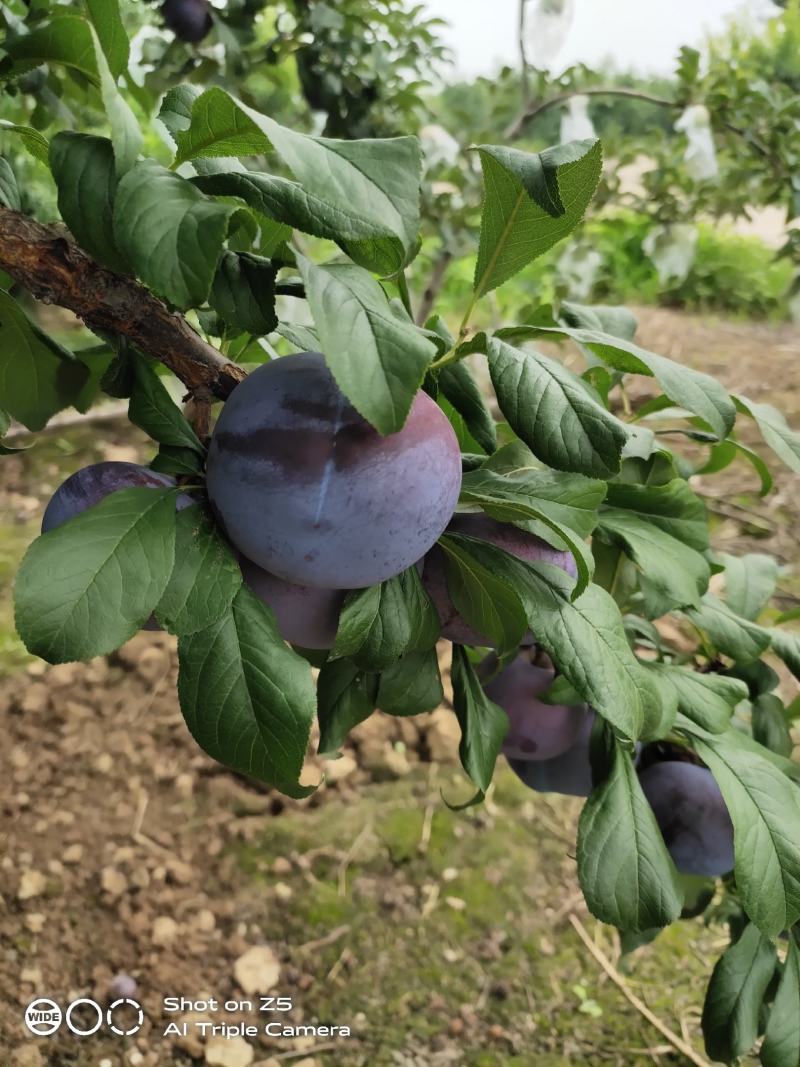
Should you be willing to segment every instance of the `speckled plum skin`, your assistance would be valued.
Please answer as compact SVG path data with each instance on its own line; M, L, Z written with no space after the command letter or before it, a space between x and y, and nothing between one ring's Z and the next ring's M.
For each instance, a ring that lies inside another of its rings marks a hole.
M298 353L261 366L237 386L226 403L214 429L207 462L207 491L231 541L243 555L274 575L299 585L345 589L365 587L397 575L420 559L441 534L453 514L461 484L461 459L456 437L442 410L425 393L417 393L402 431L383 437L363 419L339 390L320 353Z
M271 574L245 558L240 556L240 564L244 581L255 594L273 610L281 636L290 643L306 649L330 649L335 641L340 612L346 591L338 589L327 589L299 585L285 581Z
M572 554L554 548L537 536L521 530L511 524L498 521L482 514L456 514L448 526L445 533L459 534L482 540L511 554L524 561L542 561L554 564L575 578L577 571ZM426 556L423 574L423 583L439 614L442 636L455 643L488 647L493 643L468 625L455 608L447 589L445 556L441 549L435 546Z
M478 674L481 679L489 678L483 685L487 696L506 711L511 725L502 745L502 753L511 759L537 761L550 760L564 753L576 743L588 716L586 706L548 705L536 699L553 683L555 671L531 662L531 651L527 649L520 652L512 663L498 674L494 674L499 660L493 652L479 665Z
M732 871L734 864L734 838L732 822L721 793L710 771L694 764L678 761L665 761L648 766L639 776L642 789L653 811L668 850L678 870L683 873L707 876L718 876Z
M508 758L509 765L524 784L529 788L542 793L552 792L564 795L580 797L589 797L593 784L590 757L590 740L595 717L595 713L591 710L586 716L576 741L566 752L547 760L536 760Z
M97 504L107 496L118 490L140 487L162 488L175 486L175 480L170 476L156 472L136 464L125 462L105 461L82 468L66 479L53 495L44 513L42 523L42 534L60 526L78 514ZM187 494L180 494L176 500L176 506L179 511L193 502Z
M212 22L208 0L165 0L162 6L162 16L165 24L179 39L189 43L198 43L211 30Z

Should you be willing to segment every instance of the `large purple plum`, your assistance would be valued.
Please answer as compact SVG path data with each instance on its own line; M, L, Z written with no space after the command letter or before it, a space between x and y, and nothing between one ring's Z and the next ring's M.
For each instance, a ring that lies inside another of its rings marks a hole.
M335 641L340 611L346 592L340 589L327 589L299 585L285 581L271 574L245 558L240 556L240 564L244 581L253 592L274 611L280 633L285 640L306 649L330 649Z
M130 462L105 461L82 468L65 480L51 498L44 513L42 523L42 534L60 526L78 514L92 507L112 493L119 490L140 487L164 488L176 486L174 478ZM187 494L178 494L176 498L176 508L181 510L194 502Z
M532 649L523 649L508 667L497 673L498 657L491 652L478 667L478 675L483 681L483 687L488 697L507 712L510 725L501 749L507 757L520 760L539 761L549 760L564 753L576 743L588 717L586 706L552 705L544 703L537 698L554 682L555 673L552 669L532 662Z
M734 864L734 840L733 825L722 795L710 771L694 764L680 761L665 761L648 766L640 775L642 789L653 811L668 850L678 870L683 873L707 876L718 876L732 871Z
M550 792L579 797L589 797L593 784L590 757L590 740L596 713L590 711L586 716L576 741L567 751L550 759L544 760L517 759L508 756L508 764L525 785L538 792Z
M189 43L198 43L211 30L212 20L208 0L165 0L162 6L162 16L165 24L179 39Z
M501 522L482 514L456 514L444 532L476 538L503 550L526 562L544 561L558 566L574 577L578 574L572 554L554 548L542 539L509 523ZM492 642L468 625L455 608L447 588L445 556L441 548L434 546L424 560L423 583L439 614L442 636L455 643L490 647Z
M259 367L237 386L225 405L213 433L207 463L207 490L231 541L243 555L270 573L299 585L345 589L365 587L397 575L420 559L441 534L453 514L460 490L461 464L458 442L445 414L425 393L417 393L402 431L382 437L355 409L339 389L321 354L308 352L284 357Z

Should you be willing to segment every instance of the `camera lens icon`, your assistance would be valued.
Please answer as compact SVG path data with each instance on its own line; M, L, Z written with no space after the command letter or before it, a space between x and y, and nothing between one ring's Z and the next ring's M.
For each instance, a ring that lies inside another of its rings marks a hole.
M62 1011L59 1005L49 998L37 998L28 1004L25 1013L24 1019L27 1029L37 1037L45 1037L50 1036L58 1030L62 1021Z

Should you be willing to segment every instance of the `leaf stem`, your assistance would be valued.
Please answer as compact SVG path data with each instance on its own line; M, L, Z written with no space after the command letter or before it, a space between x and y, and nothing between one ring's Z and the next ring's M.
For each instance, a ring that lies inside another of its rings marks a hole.
M407 279L404 271L401 271L396 277L396 284L398 289L399 295L405 309L412 321L414 321L414 316Z

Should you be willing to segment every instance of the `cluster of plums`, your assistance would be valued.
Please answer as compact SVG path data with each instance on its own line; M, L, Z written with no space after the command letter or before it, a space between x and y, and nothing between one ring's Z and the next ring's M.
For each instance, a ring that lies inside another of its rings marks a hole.
M164 0L161 10L162 17L165 24L180 40L189 43L197 43L207 35L212 26L212 19L209 0Z
M424 391L417 394L401 431L382 437L344 397L320 353L305 352L263 364L239 384L225 404L214 429L207 457L206 490L221 527L237 552L245 582L273 611L281 634L288 642L306 649L332 648L346 591L384 582L416 564L440 619L443 636L454 642L485 647L492 643L460 617L448 592L443 552L435 544L444 531L488 541L525 561L546 560L575 575L573 558L519 528L478 514L454 514L461 487L461 455L456 435L441 408ZM506 711L510 725L502 750L518 777L532 789L587 797L593 785L589 754L594 712L585 706L546 704L540 698L556 678L553 666L529 634L512 663L503 666L493 652L478 667L488 697ZM676 761L653 764L641 773L641 783L678 869L690 873L721 874L733 867L731 821L710 771L692 764ZM43 532L51 531L116 490L138 486L176 486L173 478L131 463L104 462L81 469L64 482L51 499L43 519ZM178 510L192 502L186 492L175 495Z

